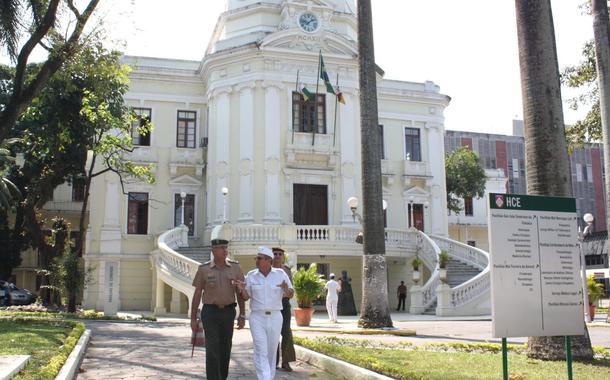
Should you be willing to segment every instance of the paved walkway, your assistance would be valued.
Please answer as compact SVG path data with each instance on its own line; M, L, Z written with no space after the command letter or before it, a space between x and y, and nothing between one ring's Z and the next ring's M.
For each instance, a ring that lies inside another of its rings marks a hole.
M86 327L92 330L92 338L81 366L82 371L76 379L112 379L205 379L205 349L196 347L194 357L191 359L190 328L186 319L161 319L155 323L88 322ZM229 379L240 380L251 380L256 378L252 357L251 335L249 330L235 330ZM317 368L302 362L292 363L294 372L289 373L278 369L276 379L281 380L295 379L299 380L313 378L322 380L333 379Z

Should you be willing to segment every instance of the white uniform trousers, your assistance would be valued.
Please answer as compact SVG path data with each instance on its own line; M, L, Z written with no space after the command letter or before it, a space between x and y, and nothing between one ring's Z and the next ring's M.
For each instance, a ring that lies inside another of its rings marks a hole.
M338 299L333 299L327 298L326 301L326 306L330 322L337 322L337 309Z
M252 311L249 318L249 324L254 346L254 362L258 380L269 380L274 379L276 368L276 351L280 337L283 319L281 311L271 311L269 315L262 311Z

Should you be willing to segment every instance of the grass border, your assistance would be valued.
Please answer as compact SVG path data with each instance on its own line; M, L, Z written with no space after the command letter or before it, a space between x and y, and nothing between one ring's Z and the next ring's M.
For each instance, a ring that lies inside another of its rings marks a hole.
M17 317L6 318L2 318L3 321L22 323L34 322L38 323L43 322L50 324L62 325L66 327L72 327L72 329L59 348L56 354L52 356L48 363L44 366L28 375L35 379L54 379L58 374L72 352L78 341L85 330L85 326L84 323L75 321L52 318L31 318L16 316ZM28 368L29 363L23 370Z

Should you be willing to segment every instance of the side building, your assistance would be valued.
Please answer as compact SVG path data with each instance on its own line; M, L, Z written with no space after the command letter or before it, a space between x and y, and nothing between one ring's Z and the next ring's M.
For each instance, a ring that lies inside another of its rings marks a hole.
M504 192L516 194L527 194L527 185L525 173L525 146L523 134L523 122L519 120L513 120L513 136L505 135L458 131L445 131L445 152L451 152L463 146L467 146L477 153L489 177L491 171L496 170L499 176L505 175L507 180ZM588 213L593 214L595 218L594 231L606 230L605 188L603 166L603 150L601 144L595 143L587 143L584 147L575 149L570 156L573 194L576 199L579 226L584 230L586 224L581 217ZM484 208L479 210L469 207L456 216L450 216L450 236L455 239L464 242L475 240L476 246L487 247L487 234L480 232L478 241L457 231L462 231L470 226L476 226L481 227L482 220L486 231L487 219L487 203L481 199L476 200L466 200L466 204L483 202Z

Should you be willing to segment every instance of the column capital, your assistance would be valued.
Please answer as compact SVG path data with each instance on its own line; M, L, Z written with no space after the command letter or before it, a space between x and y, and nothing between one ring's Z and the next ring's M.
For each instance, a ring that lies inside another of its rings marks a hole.
M248 81L250 82L246 82L235 85L234 89L238 92L241 92L245 90L251 90L255 88L256 86L256 82L254 81Z
M275 88L279 90L283 90L286 87L284 83L283 82L267 80L264 80L262 83L263 88L266 90L270 88Z

